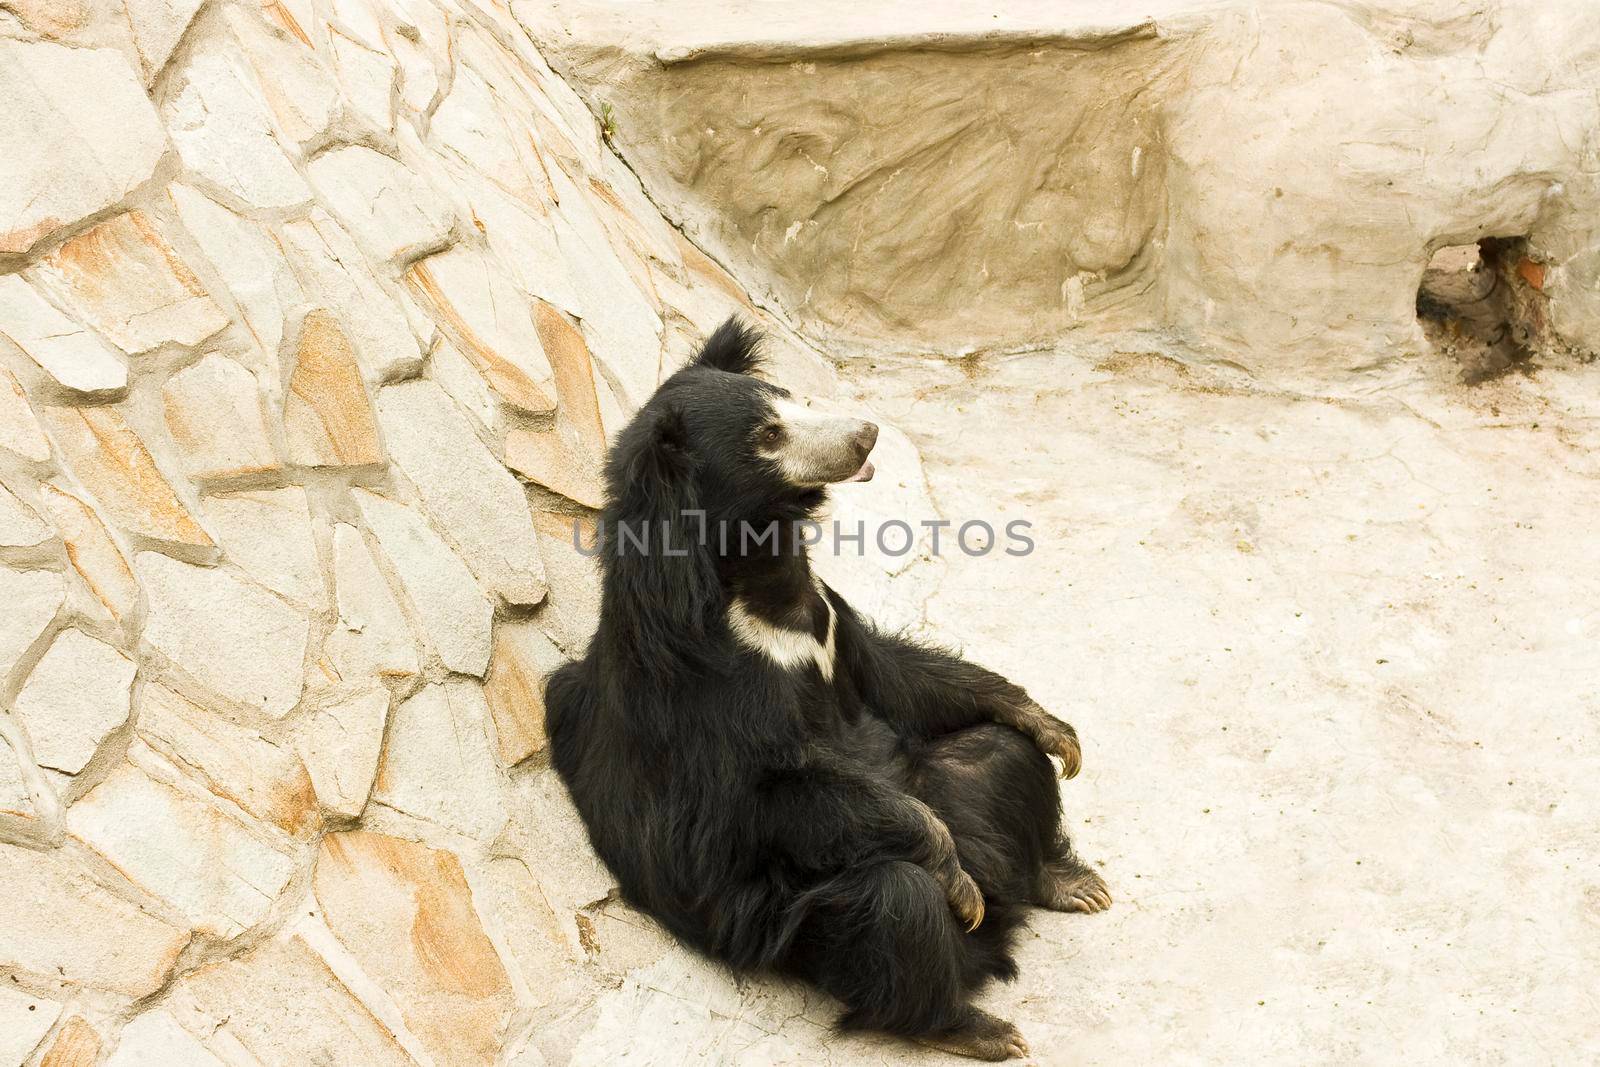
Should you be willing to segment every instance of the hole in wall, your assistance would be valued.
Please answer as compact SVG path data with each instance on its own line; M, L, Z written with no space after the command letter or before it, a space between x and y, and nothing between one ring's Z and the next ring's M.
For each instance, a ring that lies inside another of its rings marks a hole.
M1545 321L1544 266L1531 254L1526 237L1489 237L1472 244L1451 245L1436 250L1424 271L1415 306L1424 333L1435 348L1461 365L1462 380L1470 384L1498 377L1514 370L1530 370L1541 347Z

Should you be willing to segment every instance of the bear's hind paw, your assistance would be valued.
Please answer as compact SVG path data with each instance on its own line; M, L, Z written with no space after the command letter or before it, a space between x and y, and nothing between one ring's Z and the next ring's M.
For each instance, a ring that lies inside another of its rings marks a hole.
M967 1020L953 1029L940 1034L922 1036L916 1039L920 1044L949 1053L987 1061L998 1061L1029 1056L1030 1050L1026 1041L1013 1024L973 1007Z
M1097 913L1108 909L1113 901L1106 882L1098 873L1074 860L1059 864L1052 864L1041 874L1039 890L1034 902L1048 909L1067 912Z

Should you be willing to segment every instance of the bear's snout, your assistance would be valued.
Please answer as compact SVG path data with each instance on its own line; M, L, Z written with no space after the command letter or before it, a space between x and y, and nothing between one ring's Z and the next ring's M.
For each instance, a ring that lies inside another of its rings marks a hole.
M876 443L880 429L875 423L863 421L850 439L857 452L859 460L865 461Z
M863 481L871 478L873 471L867 457L877 442L880 428L873 422L822 412L784 398L773 401L773 412L782 425L781 444L771 454L792 484L802 486L818 486L846 481Z
M849 482L867 481L871 480L875 472L873 465L867 459L877 440L879 428L875 423L864 421L859 424L859 428L850 436L849 441L855 452L858 469L851 475L843 480Z

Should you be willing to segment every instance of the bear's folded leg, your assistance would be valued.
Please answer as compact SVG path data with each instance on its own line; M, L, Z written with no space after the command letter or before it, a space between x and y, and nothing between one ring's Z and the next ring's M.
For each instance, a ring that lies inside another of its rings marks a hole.
M987 722L926 741L912 756L906 790L928 805L949 828L962 867L977 882L987 901L1011 904L1035 903L1037 885L1046 867L1071 852L1061 828L1061 813L1057 780L1049 761L1028 738L1012 727Z
M843 1002L846 1009L840 1023L843 1028L877 1029L914 1037L952 1033L971 1019L970 999L993 971L1000 931L981 928L978 937L966 933L946 902L945 892L925 869L901 860L870 865L840 876L824 899L816 904L794 940L787 969L811 981Z

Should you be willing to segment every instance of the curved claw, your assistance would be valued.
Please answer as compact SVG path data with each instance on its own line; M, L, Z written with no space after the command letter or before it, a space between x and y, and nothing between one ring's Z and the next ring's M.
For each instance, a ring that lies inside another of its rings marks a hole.
M1082 766L1081 749L1075 739L1059 736L1042 742L1041 747L1048 745L1044 750L1055 766L1058 779L1069 780L1077 776Z
M968 933L974 932L982 923L985 916L985 906L982 894L974 881L963 871L958 870L955 876L955 880L948 893L948 897L951 908L964 923Z
M1032 739L1038 749L1052 761L1058 777L1064 780L1076 777L1082 767L1082 751L1076 733L1070 725L1055 717L1034 702L1020 712L1014 724Z

